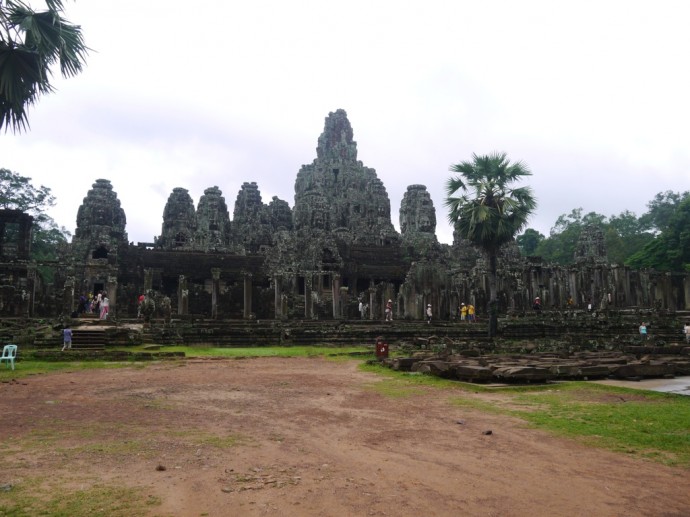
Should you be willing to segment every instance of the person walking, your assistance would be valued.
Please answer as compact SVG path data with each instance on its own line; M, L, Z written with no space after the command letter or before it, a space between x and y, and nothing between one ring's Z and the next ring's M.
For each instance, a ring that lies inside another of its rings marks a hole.
M475 307L470 303L467 307L467 309L468 319L470 323L474 323L475 321Z
M468 309L464 302L461 304L460 313L460 318L463 322L466 320L467 312Z
M686 323L684 327L683 331L685 335L685 339L686 343L690 344L690 323Z
M109 299L105 293L104 292L101 300L101 304L100 319L102 320L106 320L108 316L109 310Z
M432 319L432 305L428 303L426 311L427 320L427 324L430 324Z
M63 345L62 349L63 353L66 349L71 349L72 343L72 332L71 328L68 326L63 329Z
M393 317L392 313L393 303L391 299L389 299L386 305L385 312L385 320L388 321L393 321Z

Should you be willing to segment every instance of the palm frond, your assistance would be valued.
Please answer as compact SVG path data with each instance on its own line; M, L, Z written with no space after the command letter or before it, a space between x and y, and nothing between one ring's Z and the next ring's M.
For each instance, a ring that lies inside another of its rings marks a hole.
M47 10L36 12L23 0L0 0L0 85L0 127L11 127L19 131L27 127L26 107L36 102L38 95L49 93L54 90L50 83L52 66L59 62L61 74L65 77L70 77L82 72L89 49L84 42L80 27L69 22L61 16L63 9L63 0L45 0Z

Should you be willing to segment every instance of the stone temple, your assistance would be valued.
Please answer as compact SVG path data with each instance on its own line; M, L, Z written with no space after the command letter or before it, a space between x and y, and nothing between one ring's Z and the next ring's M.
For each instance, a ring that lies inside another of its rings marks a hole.
M399 233L392 223L390 201L385 187L374 170L359 161L352 127L344 109L328 114L318 141L315 159L296 172L294 206L276 197L265 203L257 182L244 182L237 191L231 218L227 201L219 185L207 187L196 205L184 186L173 189L164 208L160 235L148 243L129 244L126 228L127 218L109 179L96 179L78 210L75 236L55 264L36 264L28 260L29 217L9 210L0 215L2 238L0 245L0 316L54 317L73 313L82 294L106 291L111 301L111 319L137 317L137 298L144 292L171 317L195 316L213 319L342 320L360 318L359 303L367 306L366 319L383 319L386 301L393 300L394 319L423 320L426 304L432 304L436 319L451 320L461 303L473 303L481 316L488 302L487 266L481 254L457 235L452 245L440 244L435 236L437 212L425 185L409 185L399 208ZM528 311L537 295L545 308L564 308L571 297L579 308L591 303L598 308L650 307L673 310L690 310L690 275L635 270L608 262L601 232L592 227L582 234L572 266L554 268L537 257L522 257L515 244L506 246L499 261L499 301L501 313ZM40 272L50 269L50 279Z

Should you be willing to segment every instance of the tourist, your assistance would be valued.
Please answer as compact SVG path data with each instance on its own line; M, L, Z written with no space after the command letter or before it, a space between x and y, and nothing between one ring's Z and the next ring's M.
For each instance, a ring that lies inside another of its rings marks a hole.
M469 322L471 323L475 322L475 307L470 302L467 307L467 314Z
M86 312L87 304L87 300L85 296L81 295L79 299L77 312L78 314L82 314Z
M643 340L647 340L648 336L647 331L647 327L645 323L646 322L642 322L639 327L639 332L640 336Z
M461 321L465 321L466 320L467 312L468 309L464 302L461 305L460 312L461 318L460 316Z
M141 311L143 303L145 299L145 295L141 294L138 298L137 303L137 319L141 318Z
M427 320L427 324L430 324L432 319L432 305L428 303L426 311Z
M388 321L393 321L392 311L393 309L393 304L391 299L389 299L386 305L385 312L385 320Z
M541 311L541 302L540 297L536 297L533 303L533 309L536 311Z
M63 344L62 351L65 351L67 349L71 349L72 343L72 331L69 326L66 326L63 330Z
M358 311L359 310L361 320L362 319L364 319L364 305L361 299L359 301Z
M686 323L683 329L683 331L685 335L685 339L686 343L690 344L690 323Z
M109 299L107 296L107 294L103 293L101 301L101 305L100 318L102 320L106 320L108 316L109 310Z

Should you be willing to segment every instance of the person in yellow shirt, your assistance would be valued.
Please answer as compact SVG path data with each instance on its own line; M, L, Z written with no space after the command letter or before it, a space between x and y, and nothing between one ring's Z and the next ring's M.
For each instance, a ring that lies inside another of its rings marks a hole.
M467 307L463 302L461 305L460 314L461 318L460 316L461 321L465 321L467 316Z
M474 322L475 320L475 307L471 304L470 303L467 307L468 320L471 322Z

